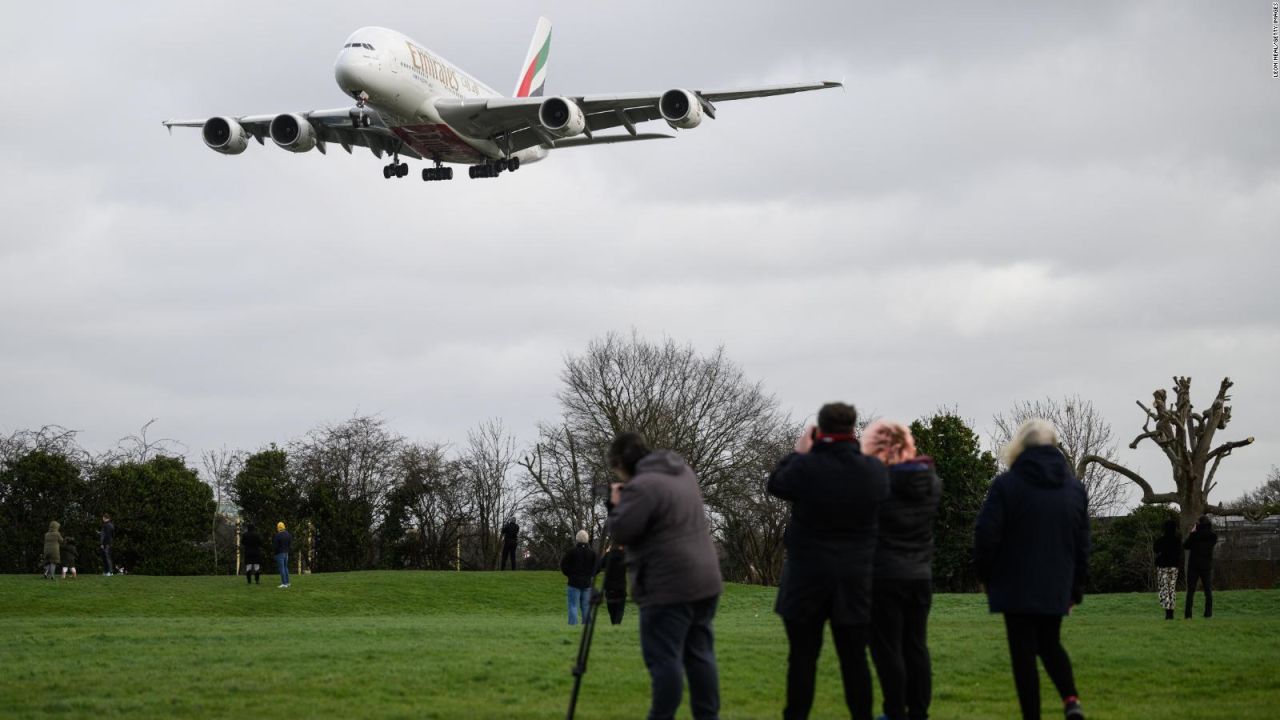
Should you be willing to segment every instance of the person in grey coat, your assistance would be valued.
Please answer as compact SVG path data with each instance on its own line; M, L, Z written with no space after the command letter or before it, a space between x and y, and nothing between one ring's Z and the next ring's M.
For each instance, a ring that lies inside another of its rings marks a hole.
M633 598L640 608L640 639L642 654L651 677L650 720L672 719L682 699L684 676L688 679L692 716L697 720L716 720L719 716L719 684L712 623L722 587L719 564L697 478L689 466L673 451L651 451L639 434L627 432L616 437L609 448L607 462L621 481L612 485L608 526L615 542L625 545Z

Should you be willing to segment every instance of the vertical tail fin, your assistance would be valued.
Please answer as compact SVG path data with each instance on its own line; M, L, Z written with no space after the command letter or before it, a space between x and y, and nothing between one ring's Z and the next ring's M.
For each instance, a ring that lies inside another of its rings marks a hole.
M542 96L546 78L551 35L551 22L544 17L540 17L537 24L528 52L518 77L514 97Z

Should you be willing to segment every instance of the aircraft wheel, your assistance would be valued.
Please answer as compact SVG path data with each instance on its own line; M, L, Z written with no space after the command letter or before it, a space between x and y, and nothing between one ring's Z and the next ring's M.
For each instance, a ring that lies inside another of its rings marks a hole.
M521 161L519 157L514 157L509 160L509 169L513 172L519 169Z
M403 177L407 176L409 169L407 164L402 163L397 166L397 177Z
M443 168L444 176L444 180L453 180L453 167L447 167Z
M383 173L384 179L388 179L391 177L392 167L391 165L386 165L383 169Z

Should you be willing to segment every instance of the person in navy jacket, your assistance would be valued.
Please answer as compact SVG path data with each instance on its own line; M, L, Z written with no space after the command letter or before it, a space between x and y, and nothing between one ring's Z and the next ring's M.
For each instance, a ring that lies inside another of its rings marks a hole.
M1004 614L1013 673L1023 720L1040 718L1039 681L1035 657L1040 659L1063 700L1066 717L1074 720L1083 718L1069 657L1059 641L1061 621L1074 605L1082 603L1089 549L1089 522L1086 492L1057 446L1056 429L1044 419L1030 419L1021 426L1001 455L1008 469L994 479L978 517L975 535L975 563L979 579L986 585L990 612Z

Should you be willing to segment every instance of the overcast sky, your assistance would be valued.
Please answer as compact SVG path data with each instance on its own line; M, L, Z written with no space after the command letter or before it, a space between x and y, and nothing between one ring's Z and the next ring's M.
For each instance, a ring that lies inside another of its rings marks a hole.
M525 445L539 420L554 420L562 361L610 330L689 342L707 352L720 345L799 419L833 398L904 421L953 405L986 436L992 415L1020 400L1077 393L1099 407L1121 440L1119 457L1171 491L1167 464L1158 452L1127 450L1143 419L1135 403L1180 374L1193 376L1196 406L1208 405L1223 375L1236 380L1230 438L1258 437L1223 464L1215 500L1226 501L1259 484L1280 457L1280 249L1280 80L1273 79L1271 3L1115 2L1057 4L825 2L711 2L334 3L322 9L285 3L28 3L5 9L0 75L7 97L0 119L0 433L60 423L98 451L157 417L152 433L182 440L194 465L205 448L254 449L360 413L379 413L410 439L460 443L478 422L499 416ZM668 141L562 151L498 180L437 182L383 180L380 161L364 150L293 155L270 145L225 158L204 147L196 130L164 131L161 120L345 107L331 68L344 39L359 26L399 29L501 91L512 87L539 14L555 23L546 94L725 88L800 80L844 80L848 89L721 104L718 118Z

